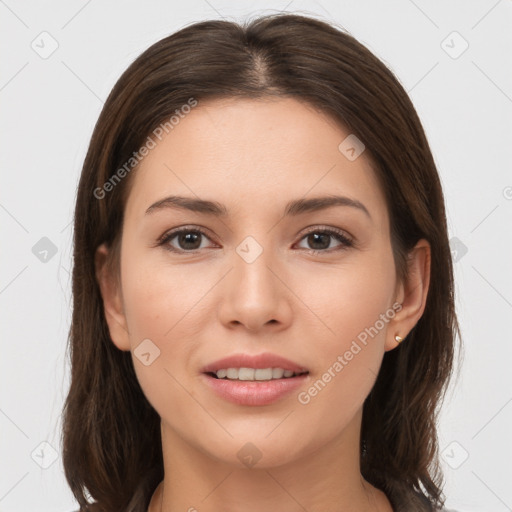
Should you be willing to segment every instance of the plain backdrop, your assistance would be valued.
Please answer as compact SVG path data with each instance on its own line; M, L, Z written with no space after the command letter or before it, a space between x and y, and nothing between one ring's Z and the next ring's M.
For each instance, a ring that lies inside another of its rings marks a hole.
M0 318L2 333L0 363L0 512L67 512L76 507L65 480L60 457L61 409L70 379L66 347L70 318L70 286L72 219L77 182L92 130L105 99L123 70L149 45L190 23L206 19L243 20L248 16L285 10L316 17L342 25L388 65L407 89L425 127L443 183L456 273L457 307L463 335L464 357L458 380L453 383L441 412L439 434L449 507L459 511L502 512L512 509L512 394L510 321L512 317L512 4L511 0L453 1L399 0L350 1L346 0L237 2L233 0L147 1L30 1L0 0L0 128L0 223L1 229Z

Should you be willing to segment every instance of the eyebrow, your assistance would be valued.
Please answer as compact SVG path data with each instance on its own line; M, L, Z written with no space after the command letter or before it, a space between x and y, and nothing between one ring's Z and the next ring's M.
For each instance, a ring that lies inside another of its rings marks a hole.
M305 199L301 199L290 201L285 207L284 216L296 216L301 214L323 210L331 207L340 206L351 207L363 212L371 219L371 216L368 210L360 201L344 196L339 196L331 195L327 196ZM146 211L146 215L163 209L170 208L185 210L220 217L226 217L228 214L228 210L223 204L213 201L181 196L170 196L153 203Z

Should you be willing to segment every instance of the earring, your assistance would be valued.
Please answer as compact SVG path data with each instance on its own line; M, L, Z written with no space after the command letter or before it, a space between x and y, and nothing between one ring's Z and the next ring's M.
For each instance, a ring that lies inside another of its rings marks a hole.
M403 340L403 338L399 337L401 336L395 335L395 339L398 344L400 344Z
M363 439L362 442L362 452L361 456L364 457L367 455L367 449L366 440Z

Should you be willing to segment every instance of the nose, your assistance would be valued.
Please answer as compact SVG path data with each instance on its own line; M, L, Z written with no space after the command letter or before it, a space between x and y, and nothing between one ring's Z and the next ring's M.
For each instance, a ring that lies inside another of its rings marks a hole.
M281 274L285 273L273 257L270 250L265 250L253 261L245 259L237 253L232 256L233 267L223 281L220 293L222 298L219 310L219 319L228 328L238 325L243 325L248 331L257 332L264 328L276 330L284 328L290 323L292 315L292 306L290 302L293 295L287 287Z

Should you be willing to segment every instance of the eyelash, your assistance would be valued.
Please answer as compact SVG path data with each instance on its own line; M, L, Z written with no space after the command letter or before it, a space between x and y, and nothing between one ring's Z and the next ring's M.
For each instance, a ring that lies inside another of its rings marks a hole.
M338 247L320 250L316 249L303 249L311 254L316 255L335 252L344 250L355 245L353 240L346 236L342 231L335 228L331 228L315 227L315 228L305 233L301 238L299 242L311 234L316 233L329 235L335 238L342 244ZM197 227L189 227L176 228L175 230L163 234L158 241L157 246L164 246L165 249L175 253L189 253L193 254L197 253L200 249L189 251L181 249L177 249L169 245L169 242L178 235L184 233L197 233L209 239L208 235L201 229Z

